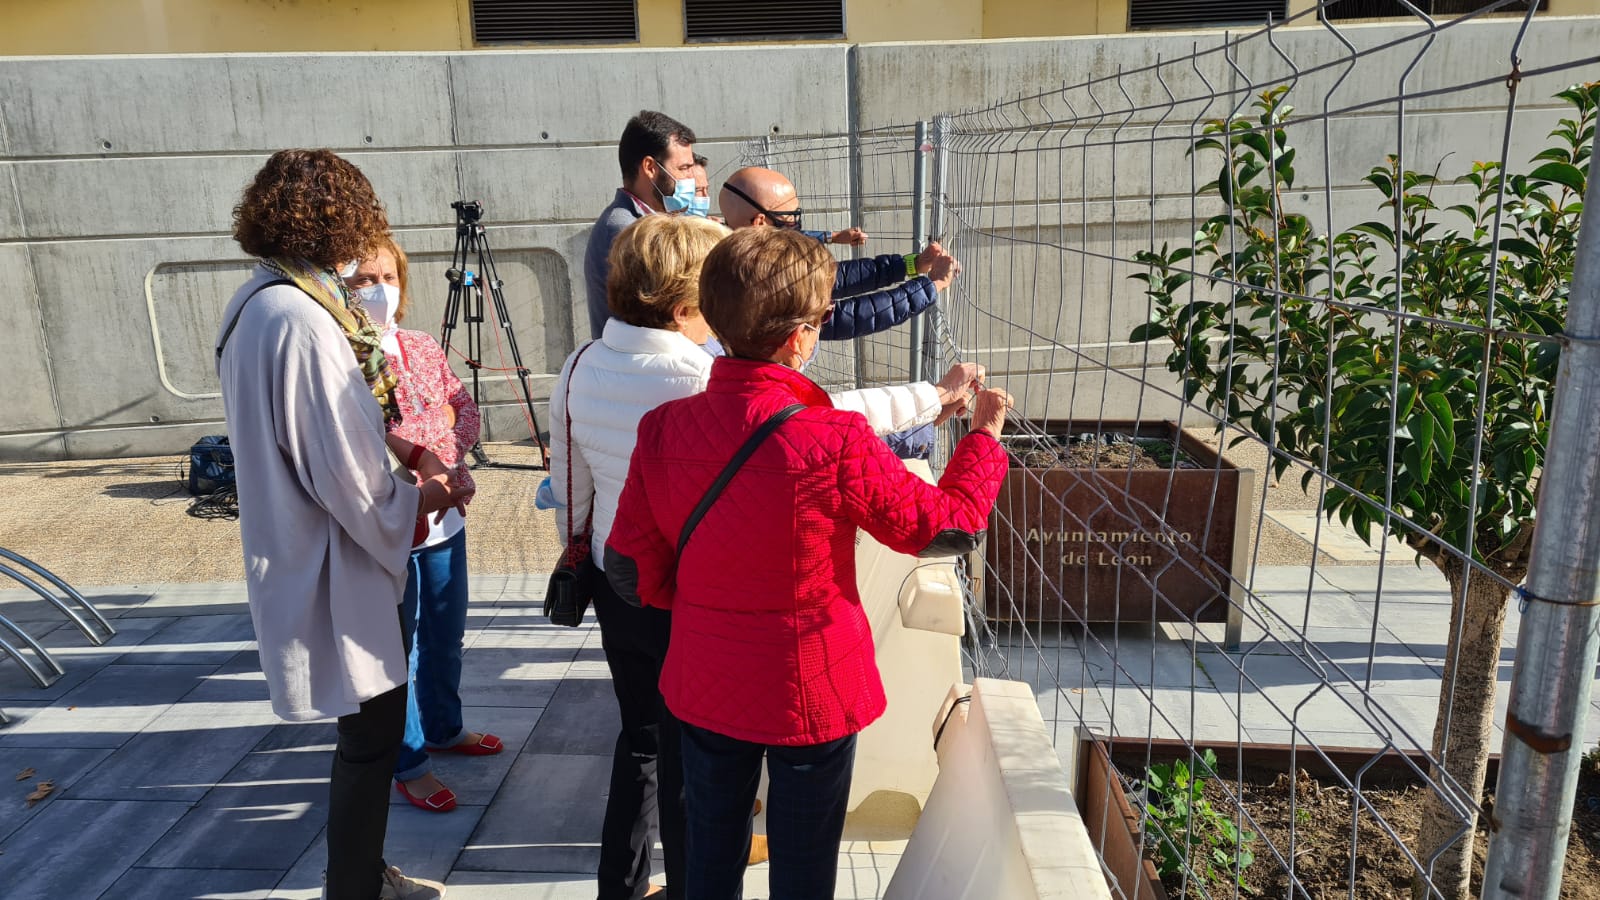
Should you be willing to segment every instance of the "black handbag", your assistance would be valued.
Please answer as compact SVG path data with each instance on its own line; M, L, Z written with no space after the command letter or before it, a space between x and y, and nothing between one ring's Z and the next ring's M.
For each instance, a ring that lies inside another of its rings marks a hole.
M572 459L575 449L572 439L570 401L572 380L575 376L579 359L594 341L580 349L569 372L566 386L564 412L567 455L567 489L566 508L568 520L568 542L548 581L544 612L552 624L570 627L580 626L594 598L603 574L595 564L592 555L592 537L593 505L592 498L584 529L580 533L574 529L572 483Z

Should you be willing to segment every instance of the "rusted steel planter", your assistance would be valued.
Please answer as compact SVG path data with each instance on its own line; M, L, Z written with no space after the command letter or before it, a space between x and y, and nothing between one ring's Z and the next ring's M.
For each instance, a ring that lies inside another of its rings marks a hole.
M1137 900L1169 900L1154 863L1142 854L1140 818L1129 802L1103 740L1088 738L1081 741L1075 796L1084 825L1114 887L1114 894Z
M1049 434L1114 433L1173 441L1199 467L1162 469L1030 468L1014 463L1002 487L987 537L985 603L990 619L1035 622L1229 622L1228 645L1236 646L1240 621L1236 581L1244 581L1249 517L1246 510L1254 489L1254 471L1236 467L1170 421L1035 422Z

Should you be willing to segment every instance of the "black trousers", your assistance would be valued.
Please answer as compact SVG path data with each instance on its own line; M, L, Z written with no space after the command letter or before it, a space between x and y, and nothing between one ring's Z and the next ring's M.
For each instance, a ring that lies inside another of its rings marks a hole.
M382 852L386 835L390 784L403 736L407 711L407 684L403 684L361 704L357 712L338 718L338 739L332 767L327 834L327 897L331 900L377 900L381 891L381 876L386 867ZM402 631L405 650L408 657L413 636L405 626L402 616Z
M598 900L638 900L649 888L652 849L657 834L662 841L668 897L684 898L685 851L682 761L678 725L660 696L659 681L670 637L670 612L651 608L636 608L626 603L605 585L598 590L594 606L601 629L602 645L618 702L622 725L615 746L609 793L602 830L598 879Z
M688 797L687 839L690 858L687 889L696 900L741 900L751 838L751 813L764 760L769 777L767 823L770 851L770 900L830 900L835 894L839 849L848 806L857 736L853 735L822 744L803 746L769 746L742 741L685 723L681 728Z

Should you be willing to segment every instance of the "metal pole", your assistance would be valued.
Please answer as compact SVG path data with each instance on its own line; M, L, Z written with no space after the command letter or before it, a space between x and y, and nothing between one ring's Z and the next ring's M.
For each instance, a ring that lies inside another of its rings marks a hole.
M853 117L851 131L848 137L850 226L866 227L864 194L865 170L859 130ZM851 340L854 363L854 382L856 390L866 387L864 375L868 364L866 339L859 336ZM858 259L863 258L862 248L855 246L852 250L852 258ZM852 117L856 114L852 103ZM854 49L849 52L854 59Z
M923 149L927 142L930 124L925 120L918 120L915 129L915 147L913 181L912 228L912 252L918 252L926 235L926 211L928 188L928 156ZM916 382L925 380L923 360L923 347L926 331L924 318L920 315L911 319L910 340L910 381Z
M1600 326L1600 196L1584 208L1565 330L1572 338L1562 352L1546 462L1539 487L1538 523L1525 590L1526 608L1520 623L1483 893L1484 900L1518 898L1553 900L1559 893L1583 746L1581 742L1597 657L1600 587L1600 453Z
M931 207L928 238L942 242L944 238L948 160L945 146L949 120L948 116L935 116L932 125L932 189L930 195ZM924 372L937 376L939 372L939 352L945 333L942 311L942 298L938 298L935 302L923 315L927 320L926 333L923 344Z

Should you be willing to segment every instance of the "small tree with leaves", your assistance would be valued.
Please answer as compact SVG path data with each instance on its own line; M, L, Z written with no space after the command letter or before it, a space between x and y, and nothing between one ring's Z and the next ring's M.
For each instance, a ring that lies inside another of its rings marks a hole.
M1268 444L1278 480L1297 460L1306 464L1302 488L1328 473L1321 506L1371 543L1386 525L1447 578L1454 599L1442 697L1432 745L1436 779L1455 781L1475 805L1483 790L1491 737L1500 642L1511 588L1526 576L1559 351L1554 337L1562 328L1600 95L1600 85L1587 83L1556 95L1571 107L1525 175L1508 173L1497 163L1477 163L1451 184L1432 174L1401 169L1394 156L1366 176L1383 217L1334 234L1319 231L1308 216L1285 207L1297 179L1285 125L1292 119L1282 86L1261 94L1250 117L1211 121L1190 152L1221 160L1218 178L1198 191L1219 198L1226 210L1204 222L1191 245L1139 254L1153 315L1129 340L1170 340L1167 367L1182 379L1185 397ZM1429 881L1419 874L1415 894L1467 899L1473 836L1440 792L1430 792L1416 856L1425 862L1441 849ZM1448 191L1463 201L1441 209L1434 197ZM1385 516L1387 508L1416 528Z

